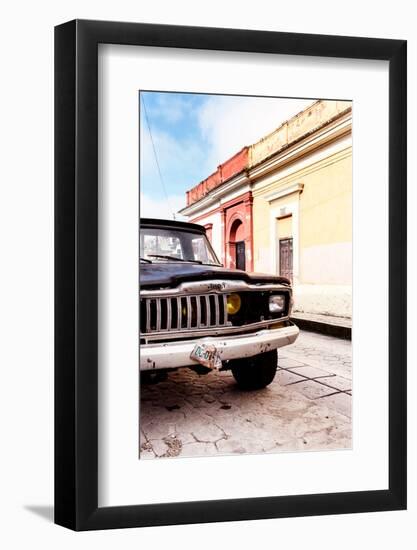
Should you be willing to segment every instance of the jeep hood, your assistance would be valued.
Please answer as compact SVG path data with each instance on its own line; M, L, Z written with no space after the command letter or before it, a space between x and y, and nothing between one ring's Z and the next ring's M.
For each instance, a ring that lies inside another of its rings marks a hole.
M147 263L140 263L140 288L155 289L171 287L173 288L184 282L189 281L217 279L234 280L242 280L248 283L255 284L260 283L285 284L289 285L290 281L287 278L269 274L250 273L240 270L230 269L219 266L213 266L189 263L176 262L164 263L155 262L151 264Z

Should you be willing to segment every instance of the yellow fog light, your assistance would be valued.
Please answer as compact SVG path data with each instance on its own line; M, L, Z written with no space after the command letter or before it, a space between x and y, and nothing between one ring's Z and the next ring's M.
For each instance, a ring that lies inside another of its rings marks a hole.
M237 313L240 310L241 306L241 297L237 294L231 294L227 296L227 312L229 315L233 315Z

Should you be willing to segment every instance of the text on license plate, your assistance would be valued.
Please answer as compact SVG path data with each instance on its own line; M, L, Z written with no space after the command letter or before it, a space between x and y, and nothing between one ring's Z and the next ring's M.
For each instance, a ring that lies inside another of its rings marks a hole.
M219 354L216 348L213 344L197 343L194 348L190 355L190 358L197 361L201 364L211 369L220 369L222 365L222 362Z

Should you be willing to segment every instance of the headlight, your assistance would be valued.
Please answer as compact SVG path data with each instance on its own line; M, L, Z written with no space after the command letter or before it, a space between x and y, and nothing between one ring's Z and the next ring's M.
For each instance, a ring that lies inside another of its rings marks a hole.
M283 295L271 295L269 299L269 311L272 313L280 313L284 311L285 307L285 296Z
M229 315L233 315L237 313L240 310L241 306L241 299L239 295L237 294L231 294L227 296L227 312Z

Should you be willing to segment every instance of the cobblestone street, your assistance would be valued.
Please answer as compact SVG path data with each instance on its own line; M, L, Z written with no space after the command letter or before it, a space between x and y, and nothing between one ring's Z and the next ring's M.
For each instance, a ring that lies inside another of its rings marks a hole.
M231 372L212 372L206 375L198 375L189 369L180 369L170 374L167 380L155 385L144 385L141 389L140 432L140 458L207 456L241 453L269 453L291 451L351 448L351 415L352 385L351 342L302 330L296 343L279 351L278 372L272 384L265 389L249 392L238 390Z

